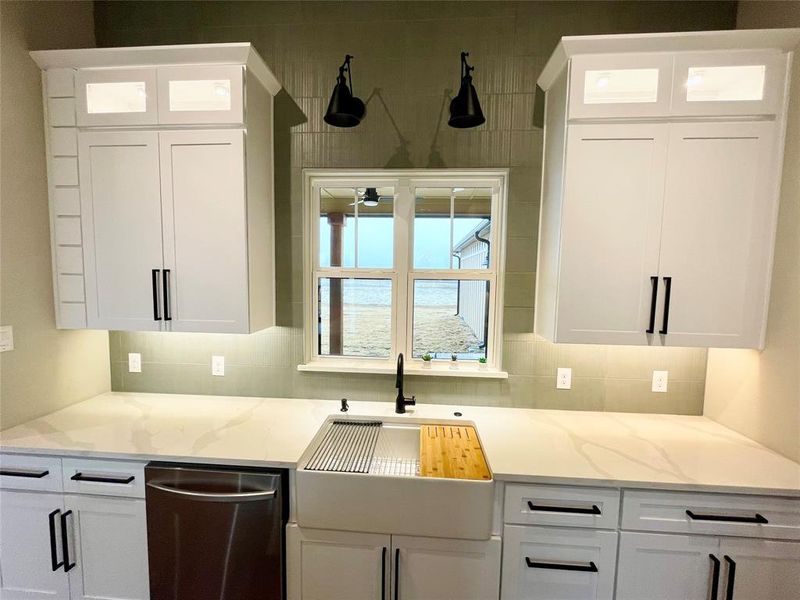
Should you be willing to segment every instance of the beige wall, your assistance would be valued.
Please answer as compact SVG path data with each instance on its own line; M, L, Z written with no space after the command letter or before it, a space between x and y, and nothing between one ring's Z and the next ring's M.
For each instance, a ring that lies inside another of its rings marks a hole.
M19 2L3 0L0 8L0 323L14 327L15 350L0 354L0 427L5 428L65 406L109 389L108 333L93 331L59 331L55 329L54 319L41 85L40 71L28 55L29 50L94 46L92 2Z
M706 385L705 414L795 460L800 461L800 56L796 55L793 69L780 208L766 345L763 351L709 349ZM800 27L800 2L765 2L745 1L740 3L737 27L745 28Z

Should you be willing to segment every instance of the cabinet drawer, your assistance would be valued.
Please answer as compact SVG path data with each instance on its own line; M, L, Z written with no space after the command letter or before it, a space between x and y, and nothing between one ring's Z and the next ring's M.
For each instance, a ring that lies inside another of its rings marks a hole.
M559 525L616 529L618 521L620 490L604 488L590 488L563 486L510 484L506 486L505 496L504 519L505 523L548 525Z
M551 600L555 599L584 600L612 599L614 586L617 540L617 532L577 529L513 526L505 526L501 591L503 600Z
M794 499L737 495L670 492L624 491L622 523L622 529L637 530L786 539L800 539L800 499Z
M0 458L0 488L58 492L62 491L62 468L61 459L57 457L34 456L10 454L2 454Z
M144 498L144 467L146 463L140 462L111 461L88 459L65 459L63 461L63 488L66 493L77 493Z

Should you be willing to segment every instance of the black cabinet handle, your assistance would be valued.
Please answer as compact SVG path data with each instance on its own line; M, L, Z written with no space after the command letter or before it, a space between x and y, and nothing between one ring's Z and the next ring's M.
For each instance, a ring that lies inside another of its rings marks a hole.
M154 320L158 321L162 320L159 309L159 294L158 290L159 282L159 277L160 269L152 269L152 294L153 300Z
M399 593L399 566L400 550L398 547L395 551L395 559L394 582L394 595L393 600L400 600Z
M567 507L543 505L535 505L530 501L527 502L529 510L533 511L565 513L576 514L586 514L601 515L601 510L597 505L593 505L589 508L573 507Z
M706 521L720 521L725 522L748 523L767 524L768 520L761 514L757 513L753 516L716 515L697 514L690 510L686 510L686 514L693 520Z
M382 549L381 568L381 600L386 600L386 563L387 547L384 546Z
M49 475L49 470L39 471L30 471L10 469L0 469L0 475L4 476L8 476L40 479L48 475Z
M657 300L658 276L650 276L652 290L651 295L651 300L649 320L649 324L646 333L653 334L655 329L656 306Z
M726 600L733 600L734 594L735 577L736 567L736 562L727 555L724 555L724 559L728 565L728 576L726 594Z
M52 571L55 571L63 565L64 565L64 561L58 562L57 551L57 545L55 527L55 518L61 511L57 509L48 514L49 526L51 561Z
M718 558L712 554L709 554L709 557L712 563L712 580L711 589L710 600L717 600L718 594L719 581L720 569L720 562Z
M68 572L77 565L75 562L70 563L69 552L67 516L74 514L72 510L68 510L62 514L60 518L61 522L61 533L63 557L64 571Z
M164 306L164 321L171 321L170 300L170 269L163 269L163 284Z
M123 484L130 484L136 477L132 475L127 477L112 477L96 476L84 475L80 472L73 474L70 479L74 481L96 482L100 483Z
M599 572L596 565L592 560L588 563L563 563L545 562L533 560L529 557L526 557L525 560L528 568L532 568L556 570L592 572Z
M664 277L665 290L664 311L663 318L662 327L659 333L666 335L668 332L668 326L670 305L671 293L671 285L672 277Z

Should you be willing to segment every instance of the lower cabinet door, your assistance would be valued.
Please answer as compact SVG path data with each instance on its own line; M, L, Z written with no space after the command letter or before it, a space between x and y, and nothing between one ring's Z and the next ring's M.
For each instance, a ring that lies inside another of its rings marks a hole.
M389 554L391 539L389 535L308 529L289 524L287 528L287 590L289 600L389 600L388 586L390 565Z
M64 512L62 495L49 493L1 491L0 496L0 597L4 600L69 600L69 579L64 573L62 561L61 516Z
M66 516L65 521L69 555L69 577L72 600L149 600L149 584L145 501L141 499L118 498L76 495L65 495Z
M504 531L504 545L502 595L503 600L612 600L614 592L615 568L618 533L614 531L583 529L553 528L534 526L505 526ZM649 596L639 596L638 600Z
M391 584L393 600L498 600L500 586L501 539L497 538L480 541L400 536L394 535L392 539L392 579Z
M723 538L720 547L719 556L722 561L722 571L720 589L724 586L726 597L738 600L796 600L800 595L800 543L745 539Z
M620 534L620 546L618 564L617 600L664 600L713 598L713 589L717 580L718 598L723 584L723 566L715 561L723 561L719 552L720 542L719 537L691 535L648 534L624 532ZM761 600L773 597L762 594ZM741 600L737 593L736 600Z

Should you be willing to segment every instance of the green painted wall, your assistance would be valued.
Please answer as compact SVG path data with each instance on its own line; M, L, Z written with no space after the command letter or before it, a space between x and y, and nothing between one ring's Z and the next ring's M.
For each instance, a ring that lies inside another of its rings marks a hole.
M111 333L112 389L137 391L392 400L394 382L391 376L344 376L298 373L295 368L302 356L302 275L301 170L308 167L374 168L398 165L399 132L409 142L407 167L510 167L508 250L505 311L504 367L512 375L507 382L410 377L406 388L423 402L702 414L706 350L555 345L533 338L532 329L542 145L541 92L537 94L536 79L561 35L734 28L736 9L734 2L95 2L97 45L103 46L252 41L292 98L283 98L283 124L277 168L278 327L249 336ZM356 93L363 98L379 87L389 112L377 102L370 104L366 120L355 130L335 130L321 120L343 54L354 54L353 74ZM476 83L488 120L480 129L461 131L439 126L438 118L445 93L458 87L459 51L470 51ZM652 369L670 371L669 393L659 395L649 392ZM555 390L556 366L573 367L573 390ZM143 373L127 374L126 355L130 351L143 352ZM210 376L210 355L226 355L226 378ZM307 120L289 128L298 118L297 106Z

